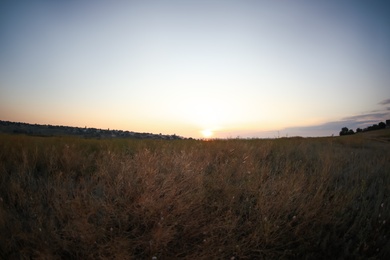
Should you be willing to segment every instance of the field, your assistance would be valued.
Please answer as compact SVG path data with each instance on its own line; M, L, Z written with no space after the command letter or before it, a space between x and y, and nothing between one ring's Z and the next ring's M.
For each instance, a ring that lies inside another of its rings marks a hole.
M390 259L390 129L350 136L321 138L285 138L265 140L216 140L212 141L182 140L169 141L118 139L96 140L71 137L38 137L19 135L0 135L0 259L61 259L157 259L336 259L341 258L364 259Z

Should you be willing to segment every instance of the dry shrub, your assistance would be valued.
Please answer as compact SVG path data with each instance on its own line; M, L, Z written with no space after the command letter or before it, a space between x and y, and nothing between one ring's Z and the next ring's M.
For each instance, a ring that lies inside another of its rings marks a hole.
M156 258L242 258L384 258L389 256L390 180L390 151L387 143L349 137L306 139L296 138L269 140L218 140L207 142L191 140L172 141L130 140L90 140L66 137L37 137L0 135L0 253L2 258L75 258L79 259L114 258L123 259Z

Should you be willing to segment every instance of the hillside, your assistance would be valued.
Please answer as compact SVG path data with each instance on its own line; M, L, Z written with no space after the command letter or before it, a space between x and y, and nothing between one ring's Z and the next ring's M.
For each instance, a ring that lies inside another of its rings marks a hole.
M376 141L385 142L390 142L390 128L386 128L388 129L374 130L376 131L370 131L358 133L354 135L357 138L364 138Z
M341 140L349 140L349 141L357 143L357 142L364 143L370 143L371 145L375 145L386 144L390 143L390 128L385 129L377 130L362 132L356 133L352 135L346 135L337 137Z
M141 133L130 131L117 130L103 129L91 128L83 127L85 128L77 127L65 126L49 125L31 124L19 122L1 121L0 119L0 133L19 134L24 134L36 136L62 136L66 135L83 137L88 138L123 138L146 139L154 139L171 140L182 139L184 138L176 135L177 134L169 135L158 134L148 133Z

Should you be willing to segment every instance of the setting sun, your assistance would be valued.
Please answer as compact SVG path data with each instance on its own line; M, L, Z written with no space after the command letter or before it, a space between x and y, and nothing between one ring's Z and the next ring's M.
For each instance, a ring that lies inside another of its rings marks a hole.
M243 138L273 138L277 136L293 136L312 137L337 135L343 127L362 129L390 118L390 94L388 86L390 79L390 54L388 46L390 41L390 21L388 1L377 1L375 5L362 1L354 1L354 5L340 4L338 0L322 1L250 1L179 1L167 0L162 4L158 1L122 1L113 5L108 1L97 4L92 1L51 1L50 5L42 1L31 1L31 5L18 4L14 1L2 1L1 10L8 15L1 16L0 41L0 120L46 125L58 125L168 135L175 135L187 138L218 139L238 137Z
M204 138L211 138L209 137L213 136L213 131L209 129L204 129L206 130L202 130L201 133L202 134Z

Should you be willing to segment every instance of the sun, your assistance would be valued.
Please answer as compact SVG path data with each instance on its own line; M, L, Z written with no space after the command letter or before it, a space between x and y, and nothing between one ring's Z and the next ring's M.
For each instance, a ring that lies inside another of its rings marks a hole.
M212 130L208 129L205 129L201 131L201 135L202 134L204 138L210 138L214 134Z

